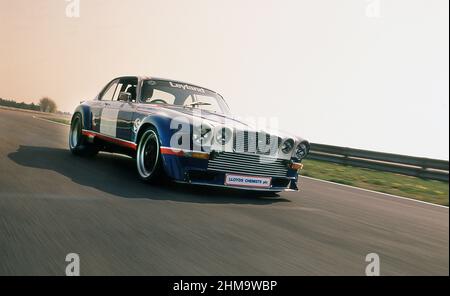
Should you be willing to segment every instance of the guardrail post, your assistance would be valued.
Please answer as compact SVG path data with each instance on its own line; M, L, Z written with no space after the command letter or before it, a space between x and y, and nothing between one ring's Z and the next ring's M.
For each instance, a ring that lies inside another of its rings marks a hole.
M344 157L343 156L343 161L344 165L348 166L346 165L348 165L348 161L349 157L348 149L349 148L346 147L342 148L342 153Z

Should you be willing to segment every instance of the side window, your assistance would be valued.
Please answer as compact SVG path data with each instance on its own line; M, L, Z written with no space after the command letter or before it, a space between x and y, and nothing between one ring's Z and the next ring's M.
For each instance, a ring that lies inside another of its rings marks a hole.
M109 85L107 90L102 94L101 99L103 101L108 101L113 99L115 92L117 87L118 81L116 80Z
M113 101L117 101L119 96L119 94L122 90L123 86L123 84L119 82L117 86L116 90L112 99Z
M131 94L131 101L134 102L136 101L137 85L137 79L124 78L119 80L117 89L113 99L115 101L117 101L121 92L126 92Z
M131 94L131 99L134 103L136 101L136 97L137 89L135 84L128 84L126 87L125 92L127 92Z

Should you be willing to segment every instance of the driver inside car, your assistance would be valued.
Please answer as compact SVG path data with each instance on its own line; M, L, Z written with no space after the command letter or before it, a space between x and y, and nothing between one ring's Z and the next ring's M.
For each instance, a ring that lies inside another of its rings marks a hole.
M152 86L148 84L144 84L142 87L141 92L142 92L141 96L144 102L150 102L152 98L154 91L153 87Z

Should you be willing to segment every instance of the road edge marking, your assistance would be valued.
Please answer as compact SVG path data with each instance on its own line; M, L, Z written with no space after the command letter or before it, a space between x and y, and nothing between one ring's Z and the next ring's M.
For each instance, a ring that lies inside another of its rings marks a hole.
M33 115L33 118L44 121L60 125L68 127L69 126L71 125L67 124L66 124L50 120L43 118L38 117Z
M344 187L356 189L367 192L374 193L390 197L393 197L399 199L420 203L443 208L448 209L450 208L447 206L436 204L429 202L419 200L407 197L400 196L381 192L363 188L347 185L325 180L318 179L306 176L304 176L300 175L300 178L310 179L311 180L318 181L330 184L337 185Z

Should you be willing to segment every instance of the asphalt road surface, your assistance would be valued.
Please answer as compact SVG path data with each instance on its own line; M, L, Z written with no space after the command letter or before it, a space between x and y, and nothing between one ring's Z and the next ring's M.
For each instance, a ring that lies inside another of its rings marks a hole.
M34 118L32 113L0 110L0 275L64 275L66 266L65 258L68 253L77 253L80 257L82 275L364 275L366 266L365 258L368 253L377 253L380 258L381 275L449 275L449 209L445 208L309 179L300 179L301 191L293 193L282 193L277 200L262 199L248 193L170 184L152 186L139 181L132 158L103 153L91 159L72 156L67 147L68 127Z

